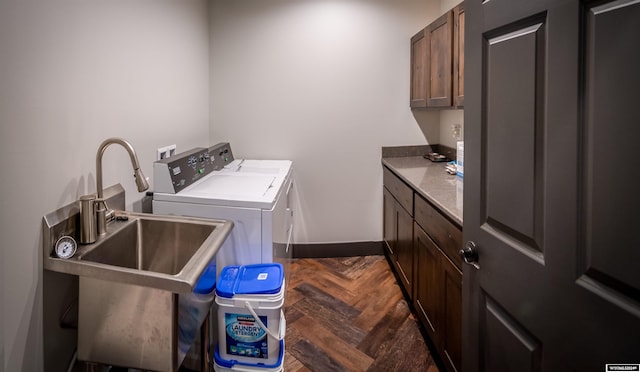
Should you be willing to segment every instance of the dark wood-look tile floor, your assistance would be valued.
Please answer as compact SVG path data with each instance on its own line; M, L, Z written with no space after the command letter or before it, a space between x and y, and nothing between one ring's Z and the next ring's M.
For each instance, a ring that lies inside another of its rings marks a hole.
M294 259L291 265L285 305L287 325L284 368L286 372L309 371L416 371L439 372L438 368L434 362L422 335L417 321L410 310L384 256L366 256L362 257Z

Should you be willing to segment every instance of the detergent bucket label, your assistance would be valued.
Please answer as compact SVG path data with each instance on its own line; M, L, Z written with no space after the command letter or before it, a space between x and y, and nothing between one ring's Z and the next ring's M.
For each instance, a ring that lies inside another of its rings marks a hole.
M232 355L255 358L268 358L268 344L267 335L257 322L253 316L245 314L239 314L225 313L226 343L226 350L227 354ZM268 316L259 316L261 321L267 326Z

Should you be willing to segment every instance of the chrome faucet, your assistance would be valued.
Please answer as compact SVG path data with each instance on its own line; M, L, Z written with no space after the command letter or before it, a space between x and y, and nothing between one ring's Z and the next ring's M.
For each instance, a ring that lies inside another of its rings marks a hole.
M106 232L106 223L114 218L114 211L109 209L104 198L104 194L102 178L102 158L106 148L113 144L118 144L125 148L130 157L138 190L140 192L147 190L149 187L148 183L140 167L136 153L132 145L124 139L118 138L109 138L101 143L96 154L96 186L97 190L95 195L85 195L80 198L80 216L81 222L80 243L92 243L96 241L98 235L104 235Z

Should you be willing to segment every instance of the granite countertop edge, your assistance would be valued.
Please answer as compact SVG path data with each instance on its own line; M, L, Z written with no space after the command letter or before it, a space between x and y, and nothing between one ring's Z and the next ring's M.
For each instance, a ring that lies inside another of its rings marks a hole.
M420 195L430 202L439 210L453 221L462 229L463 223L463 210L457 207L455 198L456 192L456 185L451 185L451 191L446 183L458 176L446 174L443 163L434 163L420 156L401 156L399 157L382 157L382 164L405 182ZM448 196L441 191L430 189L420 184L420 182L410 175L408 170L420 172L423 168L424 177L429 177L430 181L438 184L439 188L446 188ZM436 170L436 172L427 172L430 170ZM453 201L451 195L454 195Z

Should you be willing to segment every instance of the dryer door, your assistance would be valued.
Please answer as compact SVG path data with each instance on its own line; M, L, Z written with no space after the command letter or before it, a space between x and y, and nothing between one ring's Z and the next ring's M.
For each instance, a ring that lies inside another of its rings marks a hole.
M290 203L290 194L293 189L293 180L289 178L285 184L284 192L279 197L272 212L272 248L271 252L273 261L281 263L284 267L285 271L285 281L288 277L289 267L292 257L293 217L293 212ZM263 218L263 222L267 219Z

